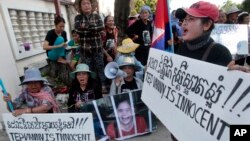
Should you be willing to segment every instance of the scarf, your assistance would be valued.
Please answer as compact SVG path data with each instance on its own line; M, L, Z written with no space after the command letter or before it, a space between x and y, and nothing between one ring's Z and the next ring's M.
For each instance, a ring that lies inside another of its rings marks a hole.
M199 37L191 41L187 42L187 47L188 49L193 51L194 50L200 49L201 48L209 42L211 32L203 32L203 34Z
M43 90L39 91L41 92L35 93L30 93L28 94L35 98L41 100L46 100L48 101L52 104L53 108L52 106L53 112L54 113L60 113L60 109L59 109L58 105L53 97L47 92Z

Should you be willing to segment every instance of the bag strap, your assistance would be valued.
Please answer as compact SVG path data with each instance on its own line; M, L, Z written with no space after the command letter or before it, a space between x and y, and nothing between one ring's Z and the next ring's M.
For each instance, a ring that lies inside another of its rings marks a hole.
M211 50L216 43L214 42L215 41L211 42L209 46L206 50L202 57L202 60L205 61L206 61Z

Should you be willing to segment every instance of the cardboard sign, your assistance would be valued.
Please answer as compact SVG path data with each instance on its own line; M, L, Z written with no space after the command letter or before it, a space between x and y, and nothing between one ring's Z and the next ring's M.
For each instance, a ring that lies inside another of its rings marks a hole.
M211 34L211 36L215 41L216 42L221 44L228 48L232 54L236 55L234 54L244 55L248 54L248 27L247 25L233 24L215 24L215 28L213 30Z
M24 114L18 117L15 117L11 114L3 114L4 123L6 128L7 133L11 141L81 141L95 141L94 129L93 124L93 118L91 113L73 113L69 114Z
M229 141L229 125L236 124L250 124L250 105L249 101L250 97L250 74L238 71L227 71L226 67L216 65L185 57L151 48L144 80L142 95L142 99L153 113L154 113L178 140L183 141Z

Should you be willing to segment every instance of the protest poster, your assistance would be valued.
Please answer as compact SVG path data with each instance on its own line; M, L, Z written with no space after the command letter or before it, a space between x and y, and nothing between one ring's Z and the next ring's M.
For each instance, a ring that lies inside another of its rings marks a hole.
M170 53L151 48L150 51L147 67L147 71L145 72L144 83L142 91L142 99L149 108L179 141L229 141L229 133L230 125L237 124L250 124L250 105L249 101L250 97L250 86L249 82L250 78L250 74L234 70L235 71L228 71L226 67L216 65Z
M223 45L228 48L233 55L237 54L242 55L247 55L248 53L248 27L247 25L239 24L215 24L215 28L213 30L211 34L211 36L214 40L214 41Z
M3 118L6 129L8 136L11 141L95 141L93 122L92 113L82 113L60 114L24 114L15 118L12 114L3 113Z
M88 103L81 107L81 112L92 112L93 114L95 133L96 138L99 139L107 136L111 139L118 140L122 140L134 137L148 133L156 130L156 119L155 117L148 108L141 100L141 90L137 90L126 93L118 94L110 96L105 97ZM123 131L126 129L124 125L130 125L129 130Z

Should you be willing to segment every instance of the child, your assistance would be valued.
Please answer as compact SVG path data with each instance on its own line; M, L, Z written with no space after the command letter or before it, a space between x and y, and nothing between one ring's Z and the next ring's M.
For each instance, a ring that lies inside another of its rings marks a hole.
M79 41L79 36L75 30L72 30L71 32L73 39L68 42L68 46L70 47L71 51L68 55L69 55L70 65L71 70L75 70L75 67L80 57Z

